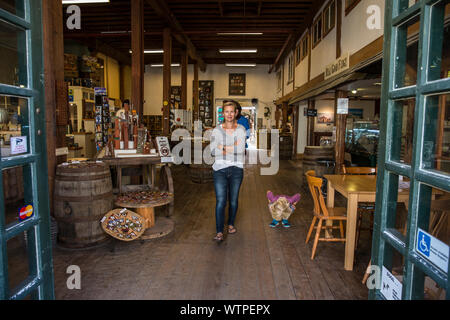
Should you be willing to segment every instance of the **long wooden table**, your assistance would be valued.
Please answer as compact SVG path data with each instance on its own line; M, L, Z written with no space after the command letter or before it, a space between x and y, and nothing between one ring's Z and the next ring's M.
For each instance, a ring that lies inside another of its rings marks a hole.
M335 190L347 198L347 215L346 230L345 257L344 268L349 271L353 270L355 242L357 221L357 210L359 202L370 202L374 203L376 199L376 175L323 175L328 180L327 189L327 207L334 207ZM402 202L406 204L406 208L409 200L409 189L399 189L398 198L398 202Z

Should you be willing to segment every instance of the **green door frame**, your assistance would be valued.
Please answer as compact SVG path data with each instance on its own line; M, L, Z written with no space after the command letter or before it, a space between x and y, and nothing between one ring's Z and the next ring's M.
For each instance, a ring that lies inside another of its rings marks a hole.
M23 31L24 37L23 45L18 50L23 53L23 57L19 57L21 61L21 75L19 75L27 85L19 87L0 83L0 95L11 96L27 99L28 103L27 113L21 117L28 117L28 124L29 134L23 132L29 139L29 153L22 155L0 159L0 170L24 165L24 180L25 198L33 203L34 209L34 216L22 222L5 225L5 202L3 188L3 174L0 175L0 299L22 299L28 297L35 299L54 299L54 286L52 252L50 232L50 218L48 184L44 89L42 4L41 0L16 0L16 11L21 13L18 16L0 8L0 21ZM9 288L7 241L27 231L27 243L29 275L17 288Z
M403 256L405 262L403 269L402 300L424 299L424 286L425 276L431 277L440 287L446 290L446 299L450 299L450 288L448 275L420 256L415 249L415 244L418 228L428 231L432 188L437 188L450 193L450 175L433 169L433 161L427 161L424 145L436 145L437 112L436 103L438 95L450 92L450 78L440 79L445 7L450 0L419 0L413 5L409 7L409 0L390 0L385 2L384 49L380 129L379 166L377 182L377 193L372 250L372 265L385 267L390 271L392 267L393 249ZM406 62L407 23L415 18L420 18L420 27L418 45L417 84L405 87L403 82ZM415 98L413 149L411 165L400 161L402 105L401 100ZM410 178L410 195L409 199L406 237L395 229L399 175ZM379 287L369 291L369 299L384 299Z

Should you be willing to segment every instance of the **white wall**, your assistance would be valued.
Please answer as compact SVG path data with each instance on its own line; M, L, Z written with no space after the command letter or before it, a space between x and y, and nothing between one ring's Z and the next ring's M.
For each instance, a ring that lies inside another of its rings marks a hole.
M384 34L384 16L385 0L362 0L351 10L347 16L345 16L345 9L342 13L342 24L341 43L342 53L348 52L352 54L369 44ZM375 5L379 7L381 14L380 13L381 22L380 20L381 29L376 29L370 30L367 26L367 21L370 15L367 12L368 6ZM345 7L344 0L343 2L343 8Z
M264 107L268 106L272 107L272 117L274 117L275 109L273 102L276 95L276 72L268 73L270 65L258 65L254 68L248 67L236 67L232 68L217 64L215 65L208 65L205 73L199 71L199 80L214 80L214 99L228 98L243 99L249 99L258 98L260 111L258 117L263 118ZM163 84L163 69L146 66L144 78L144 115L162 115ZM246 96L228 96L229 73L246 73ZM188 95L187 100L187 105L188 109L192 110L193 102L193 65L188 65L187 90ZM171 84L173 86L181 85L181 67L172 67Z
M304 114L304 109L307 109L308 106L306 102L301 102L299 105L298 129L297 150L297 154L303 154L304 152L305 147L307 144L307 134L308 136L307 127L307 119L308 119Z
M305 84L309 81L308 76L308 56L296 66L295 71L295 86L296 88L301 86Z

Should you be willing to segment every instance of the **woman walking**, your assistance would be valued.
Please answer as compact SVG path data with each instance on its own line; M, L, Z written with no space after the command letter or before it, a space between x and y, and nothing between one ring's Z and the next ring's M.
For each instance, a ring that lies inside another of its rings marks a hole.
M237 231L234 224L238 207L239 190L243 179L243 170L245 155L245 151L246 129L241 125L237 124L236 117L237 103L233 101L224 101L223 107L224 121L223 125L218 125L213 131L211 139L211 153L216 158L212 167L214 171L214 184L216 196L216 208L215 212L216 218L216 235L213 239L219 242L223 241L224 237L223 232L225 219L224 212L228 200L229 202L228 229L228 234L233 234Z

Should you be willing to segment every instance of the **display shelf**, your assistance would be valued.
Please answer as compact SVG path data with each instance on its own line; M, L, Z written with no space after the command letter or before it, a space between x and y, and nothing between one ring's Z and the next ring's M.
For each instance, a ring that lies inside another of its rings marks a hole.
M212 127L214 124L214 81L208 80L199 81L199 118L203 123L204 127Z

